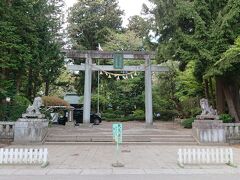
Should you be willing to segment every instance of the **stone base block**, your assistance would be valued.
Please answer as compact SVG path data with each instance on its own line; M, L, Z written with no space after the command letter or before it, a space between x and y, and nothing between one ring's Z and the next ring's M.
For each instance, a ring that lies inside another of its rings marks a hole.
M192 129L194 137L201 143L226 143L225 130L225 128L221 120L195 120L192 125L193 128Z
M46 119L33 119L29 118L27 119L23 118L19 118L17 122L15 123L14 138L14 143L17 144L25 144L38 143L42 143L43 140L47 134L48 128L48 120Z
M45 117L45 115L43 114L32 114L24 113L26 114L22 114L22 119L26 119L30 118L35 119L44 119Z
M197 115L196 118L198 120L219 120L219 116L217 115Z

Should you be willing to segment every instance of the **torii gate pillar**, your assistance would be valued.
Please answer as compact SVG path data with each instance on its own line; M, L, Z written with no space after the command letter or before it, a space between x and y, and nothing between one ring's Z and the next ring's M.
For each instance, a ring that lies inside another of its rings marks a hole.
M92 58L90 56L86 55L85 64L85 73L84 90L84 98L83 115L83 123L85 124L89 124L90 122L90 118L91 102L91 93L92 77Z
M151 60L149 56L146 56L145 59L145 68L146 66L145 73L145 120L146 126L151 126L153 123L153 112L152 107L153 109L152 102L152 81L151 64Z

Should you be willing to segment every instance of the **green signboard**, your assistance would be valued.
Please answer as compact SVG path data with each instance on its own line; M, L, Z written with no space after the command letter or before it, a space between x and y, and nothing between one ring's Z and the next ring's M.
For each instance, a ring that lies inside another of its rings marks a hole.
M118 144L122 143L122 124L118 123L119 124L113 124L112 127L113 137L114 141Z
M113 55L114 63L114 69L123 69L124 64L124 60L123 55L122 53L117 53Z
M122 137L123 125L120 123L116 123L112 125L113 140L115 141L116 145L116 156L117 162L112 164L113 167L124 167L124 165L118 161L120 148L119 147L119 146L122 142Z

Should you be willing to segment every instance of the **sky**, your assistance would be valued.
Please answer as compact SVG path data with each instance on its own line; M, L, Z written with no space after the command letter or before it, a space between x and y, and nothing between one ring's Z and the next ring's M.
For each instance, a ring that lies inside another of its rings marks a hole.
M124 10L125 14L123 17L123 26L126 26L128 23L128 18L131 16L136 15L140 15L142 7L143 2L144 3L148 4L148 0L117 0L119 1L119 5L122 10ZM71 7L76 1L77 3L77 0L65 0L65 4L66 2L67 7Z

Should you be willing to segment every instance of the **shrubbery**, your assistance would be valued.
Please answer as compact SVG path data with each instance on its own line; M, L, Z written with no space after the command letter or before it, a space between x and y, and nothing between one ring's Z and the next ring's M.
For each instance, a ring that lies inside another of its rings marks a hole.
M233 123L234 122L234 118L232 117L230 116L232 115L226 114L221 114L220 116L219 114L219 119L223 121L223 123Z
M188 128L188 129L192 128L192 123L194 122L195 118L187 118L189 119L185 119L181 124L184 128Z
M132 116L134 116L132 117L136 119L134 120L144 120L145 118L145 112L142 110L136 110L134 111Z
M102 114L102 118L105 120L110 121L123 121L140 120L144 120L145 118L145 114L143 110L136 110L132 113L134 114L130 114L126 116L124 116L124 112L123 112L119 110L108 110Z
M175 110L162 110L164 111L160 111L160 120L166 121L170 121L173 120L177 115L178 117L178 112Z

